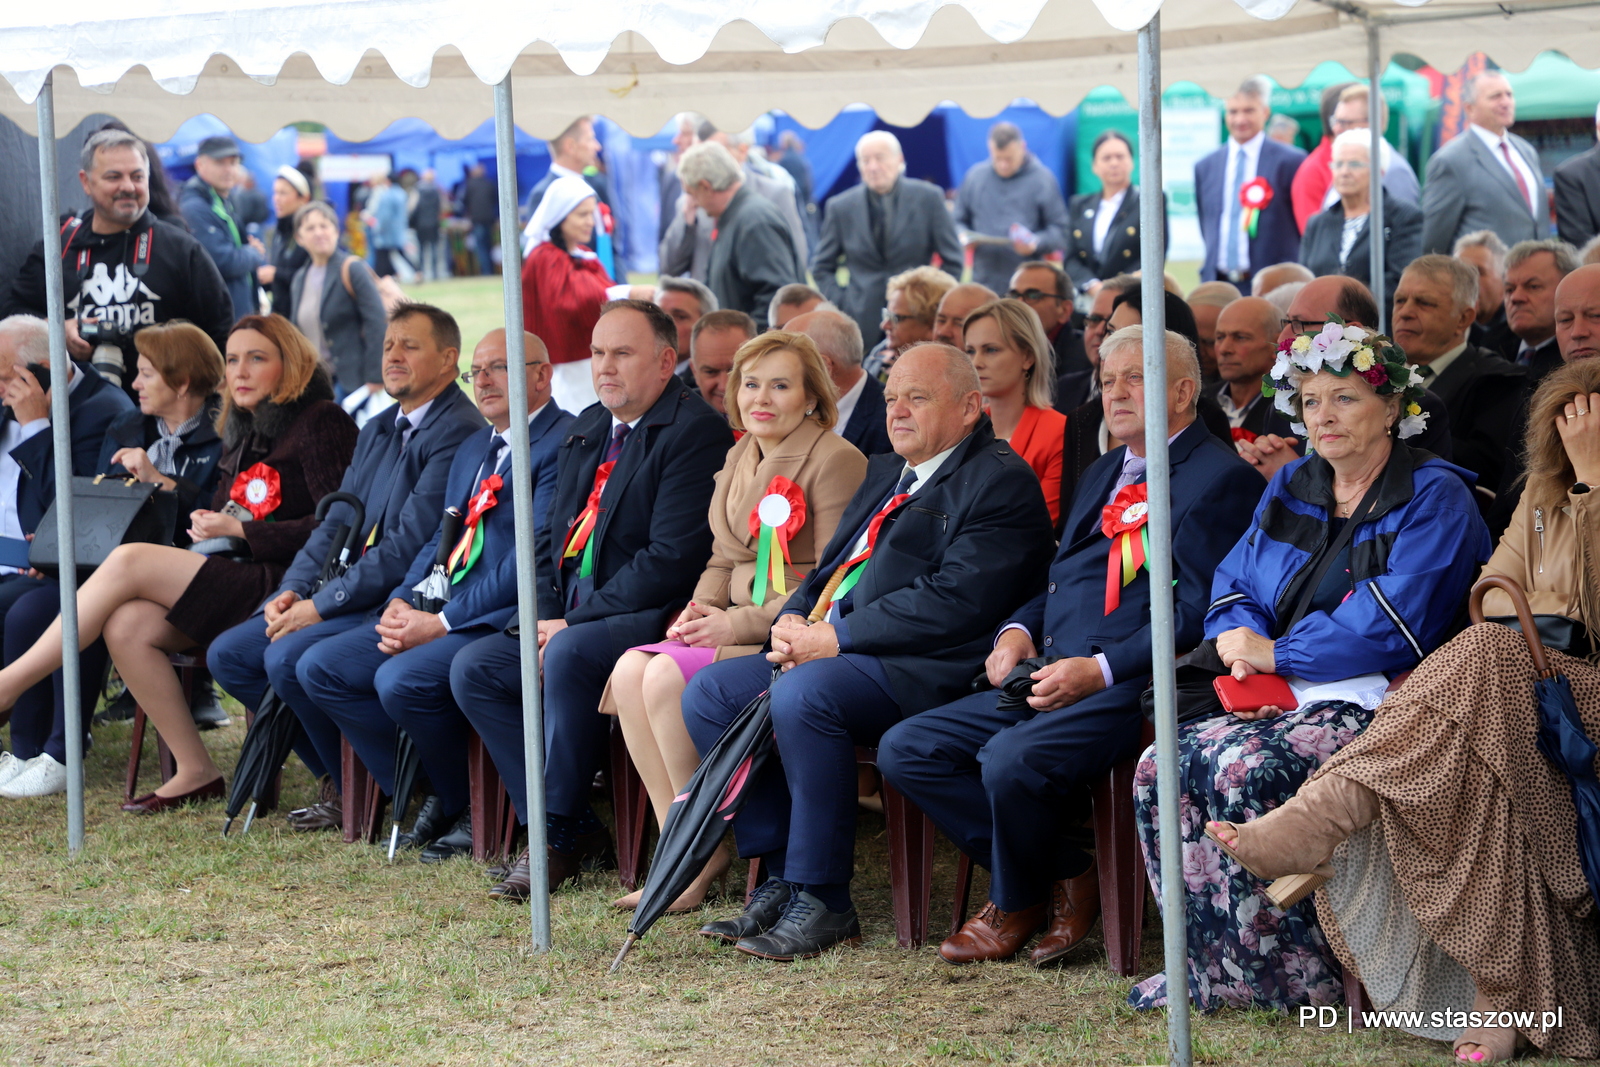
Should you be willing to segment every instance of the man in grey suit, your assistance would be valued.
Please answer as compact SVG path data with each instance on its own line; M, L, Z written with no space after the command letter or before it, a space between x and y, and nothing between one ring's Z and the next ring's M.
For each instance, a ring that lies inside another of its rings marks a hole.
M1554 171L1554 197L1558 232L1561 239L1579 248L1600 233L1600 144L1563 162ZM1596 109L1596 133L1600 137L1600 107Z
M881 320L889 277L930 262L937 253L943 269L959 279L963 264L963 250L941 190L933 184L904 176L905 161L899 140L889 131L874 130L861 137L854 148L861 184L830 198L825 205L822 232L810 265L819 289L859 326L868 350L882 338ZM848 269L848 282L840 286L836 274L841 263Z
M804 265L797 255L786 223L776 208L747 186L746 176L728 150L717 142L703 142L684 153L678 172L687 196L714 222L716 237L712 244L704 281L716 296L721 308L743 311L764 327L774 295L784 286L804 279Z
M1470 125L1433 155L1427 165L1422 204L1424 216L1422 252L1449 254L1458 236L1485 228L1496 233L1507 246L1544 237L1549 209L1537 154L1527 141L1508 131L1515 119L1515 99L1509 81L1498 71L1484 71L1467 80L1462 94Z

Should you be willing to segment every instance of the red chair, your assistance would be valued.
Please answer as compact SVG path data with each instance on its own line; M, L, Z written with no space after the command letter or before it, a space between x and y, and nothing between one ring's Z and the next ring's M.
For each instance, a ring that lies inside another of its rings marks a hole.
M474 859L479 862L491 862L510 855L516 829L515 809L491 758L477 733L469 729L468 753L469 801L472 823L472 848Z
M142 760L142 751L148 720L143 708L136 706L132 722L129 758L126 773L124 803L131 803L138 795L138 781ZM192 703L195 668L202 653L189 654L174 654L168 658L177 669L181 687L186 704ZM157 731L157 753L160 783L164 783L175 774L175 761L170 749Z
M609 772L616 829L616 845L619 881L625 890L631 891L639 887L646 867L645 854L647 832L653 818L649 797L629 755L619 720L614 720L611 727Z
M341 757L343 841L347 844L362 841L369 844L376 843L379 834L378 815L382 800L382 792L346 738L341 737Z

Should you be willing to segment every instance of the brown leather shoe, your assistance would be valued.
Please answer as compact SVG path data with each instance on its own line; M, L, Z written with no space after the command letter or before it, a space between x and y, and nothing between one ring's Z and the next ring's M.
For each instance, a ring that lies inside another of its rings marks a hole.
M1008 959L1015 955L1044 924L1047 905L1042 904L1011 912L1004 911L990 901L958 931L941 944L938 954L948 962L955 964Z
M529 850L523 849L502 880L489 889L490 898L514 902L527 901L531 886L529 858Z
M1097 869L1092 863L1087 872L1074 878L1053 882L1049 909L1049 928L1032 953L1030 958L1035 966L1044 966L1064 956L1086 936L1100 914L1100 901Z
M290 829L299 832L309 832L325 830L342 830L343 818L342 804L337 800L331 803L319 802L308 807L292 811L286 818Z

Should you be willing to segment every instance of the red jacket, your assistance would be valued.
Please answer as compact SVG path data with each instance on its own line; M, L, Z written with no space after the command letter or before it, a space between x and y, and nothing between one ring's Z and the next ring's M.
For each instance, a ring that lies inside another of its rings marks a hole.
M609 287L615 284L590 250L581 246L571 253L548 241L535 247L524 260L521 277L523 291L525 328L540 338L547 346L552 363L560 364L589 358L593 330Z
M1295 175L1291 188L1291 198L1297 226L1303 234L1309 218L1323 209L1323 202L1332 179L1331 166L1332 139L1325 136L1319 144L1302 162Z

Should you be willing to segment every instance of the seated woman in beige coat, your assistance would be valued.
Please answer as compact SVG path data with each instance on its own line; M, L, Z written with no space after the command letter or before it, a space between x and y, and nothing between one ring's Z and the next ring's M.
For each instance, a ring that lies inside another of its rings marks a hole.
M737 351L729 376L728 417L733 428L745 431L718 474L708 519L715 538L711 557L690 602L667 630L664 642L628 650L615 667L609 687L633 761L647 789L658 823L664 822L673 797L686 785L700 760L682 721L680 700L689 676L712 661L759 652L779 610L830 540L845 507L864 478L867 460L856 448L831 431L837 420L836 395L824 361L808 336L776 330L750 340ZM730 858L721 847L700 877L671 908L676 911L697 908L712 882L726 870ZM615 902L624 909L637 906L638 892Z

